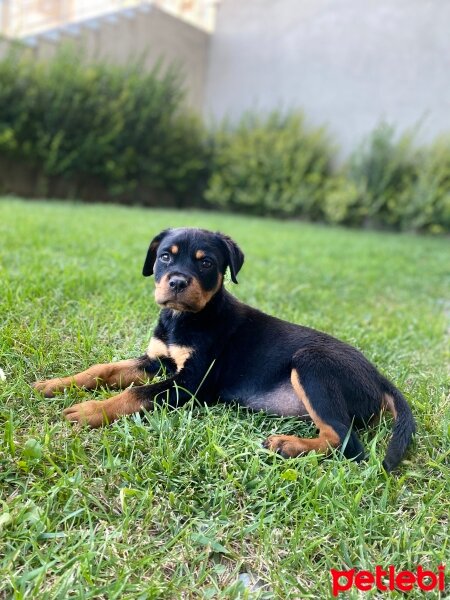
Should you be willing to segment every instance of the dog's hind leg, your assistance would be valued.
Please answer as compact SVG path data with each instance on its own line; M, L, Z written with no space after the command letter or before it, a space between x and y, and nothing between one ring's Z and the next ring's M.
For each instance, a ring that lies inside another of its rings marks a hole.
M363 448L355 432L351 430L352 423L346 407L345 400L337 383L330 378L330 374L320 373L321 369L316 365L315 371L294 368L291 373L291 382L298 398L310 416L319 431L318 437L310 439L289 435L272 435L262 444L267 448L280 454L285 457L294 457L312 451L328 453L331 448L339 448L345 443L343 452L346 457L362 461L364 454ZM299 371L303 373L302 381L299 375Z

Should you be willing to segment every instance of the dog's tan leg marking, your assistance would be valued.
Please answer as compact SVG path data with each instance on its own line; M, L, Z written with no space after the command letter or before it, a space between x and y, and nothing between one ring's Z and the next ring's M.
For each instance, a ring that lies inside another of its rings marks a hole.
M115 396L105 400L99 401L91 400L76 404L64 410L63 413L67 420L80 424L85 424L93 428L112 423L116 419L121 416L135 413L141 410L141 404L132 388L131 388Z
M265 441L264 446L287 457L294 457L311 451L328 452L330 448L337 447L340 443L340 438L334 429L319 417L312 407L303 387L300 382L297 372L294 368L291 373L291 383L299 399L305 407L311 418L319 430L319 436L313 439L301 438L296 436L284 435L272 435Z
M113 363L93 365L83 372L67 377L35 382L32 386L47 397L52 397L55 393L73 385L89 389L94 389L100 384L122 388L127 387L133 383L140 385L148 379L148 375L143 370L138 368L136 359L130 359Z
M394 420L398 419L397 418L397 411L394 404L394 400L392 396L389 394L385 393L383 397L382 406L383 409L388 411L392 413Z
M141 410L141 404L132 388L108 399L100 401L91 400L76 404L64 410L64 415L68 420L93 427L98 427L112 422L122 415L132 414ZM184 366L185 362L189 359L193 352L192 348L172 344L168 345L153 336L147 350L147 355L152 359L166 357L172 358L179 372ZM83 373L68 379L70 384L73 380L79 386L78 376L84 375L83 384L85 388L94 376L99 380L99 372L92 372L95 366ZM129 367L125 372L130 376L133 361L121 361ZM112 381L114 376L122 375L117 369L115 373L108 373L108 383ZM110 365L98 365L98 367L115 367L121 363L115 363ZM132 381L123 378L122 383L129 385ZM106 372L102 372L102 381L106 375ZM89 379L87 379L86 373L89 373Z

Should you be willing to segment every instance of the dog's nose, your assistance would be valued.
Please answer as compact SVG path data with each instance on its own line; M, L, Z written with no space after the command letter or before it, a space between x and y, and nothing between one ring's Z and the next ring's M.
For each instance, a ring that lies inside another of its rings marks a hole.
M189 282L188 282L187 278L184 277L179 275L172 275L169 280L169 286L171 290L177 293L181 292L187 288Z

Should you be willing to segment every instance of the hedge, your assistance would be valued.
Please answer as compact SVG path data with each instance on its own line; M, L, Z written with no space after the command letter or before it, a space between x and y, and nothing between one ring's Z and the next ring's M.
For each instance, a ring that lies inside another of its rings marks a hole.
M169 193L179 198L195 196L199 184L205 176L206 148L203 126L199 120L183 108L183 94L178 74L172 69L162 69L160 64L148 73L137 62L126 67L99 63L87 64L70 50L64 49L53 61L36 63L31 56L13 50L0 64L0 154L39 167L44 175L78 179L90 177L104 184L111 195L134 190L139 185Z
M439 233L450 230L450 138L441 138L429 147L417 147L414 143L414 135L410 131L398 137L392 127L383 123L373 132L339 169L332 168L333 147L323 129L307 129L302 118L298 113L284 116L274 113L263 119L248 115L236 126L219 129L214 135L213 167L205 198L216 207L265 215L305 217L309 219L355 226L424 231Z
M325 213L327 221L358 226L362 225L407 230L419 230L439 233L450 230L450 137L442 137L429 146L419 147L414 144L414 133L408 132L397 138L394 128L386 124L381 124L363 143L353 154L342 170L340 176L331 180L325 200Z
M234 128L226 124L213 133L212 171L205 197L212 204L219 207L261 215L289 216L293 215L317 219L323 219L323 199L327 181L332 173L333 148L324 129L308 129L301 114L290 114L284 115L274 112L264 119L249 113Z
M83 196L82 182L89 181L101 185L93 188L99 200L119 198L123 201L162 204L172 201L179 206L203 205L217 209L283 217L296 217L346 225L437 232L450 231L450 138L442 138L427 147L416 145L411 132L398 136L392 127L382 124L358 147L343 166L336 167L336 148L325 129L308 127L302 114L274 112L264 116L248 113L236 124L225 123L208 131L199 118L186 109L181 79L175 70L159 65L147 73L139 62L123 67L100 63L88 63L65 48L51 62L36 62L30 53L13 51L0 62L0 170L8 170L10 165L31 169L45 179L72 182L73 195Z

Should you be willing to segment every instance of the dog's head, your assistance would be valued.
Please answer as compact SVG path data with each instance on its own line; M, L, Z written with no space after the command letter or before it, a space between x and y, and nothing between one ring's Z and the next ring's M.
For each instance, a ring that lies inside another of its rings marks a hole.
M155 299L160 306L180 311L200 312L211 299L222 287L225 271L229 266L232 282L237 283L236 276L243 264L244 255L235 242L225 235L195 228L179 228L165 230L156 236L150 244L143 269L143 276L155 275Z

